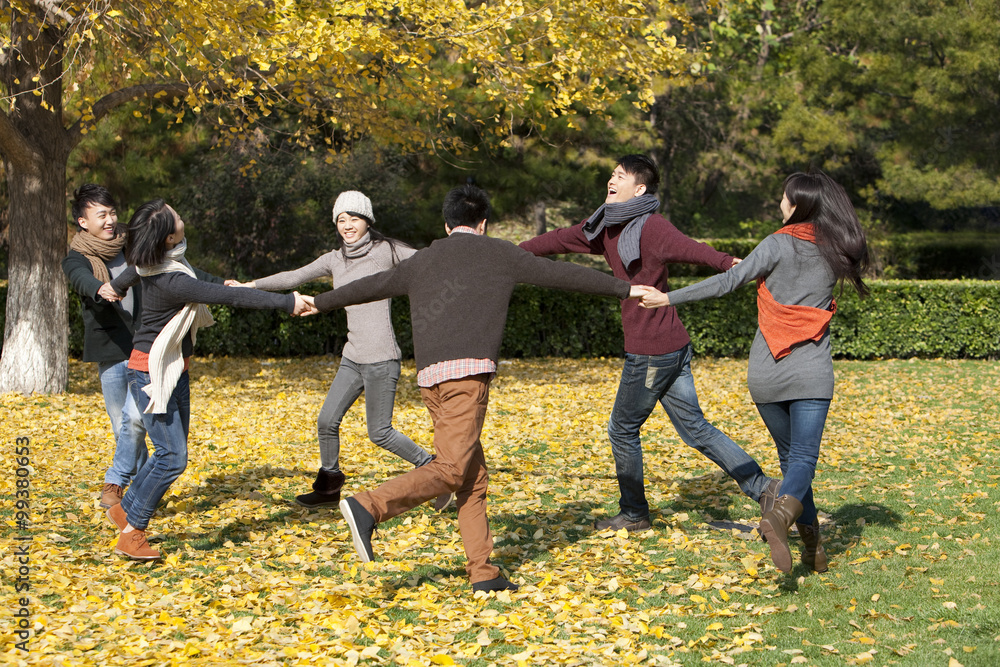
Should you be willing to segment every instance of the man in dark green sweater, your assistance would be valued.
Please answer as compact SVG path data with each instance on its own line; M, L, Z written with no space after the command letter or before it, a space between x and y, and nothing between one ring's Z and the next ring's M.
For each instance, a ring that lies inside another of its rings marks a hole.
M83 361L96 362L106 409L116 441L114 458L104 477L100 504L103 509L120 502L125 489L147 459L146 432L135 404L129 394L126 373L127 360L132 349L132 337L141 309L141 290L137 284L120 298L109 285L110 280L127 270L123 252L125 226L117 223L117 204L108 190L100 185L86 184L75 191L72 207L73 222L78 231L71 243L69 252L61 265L72 287L80 296L84 329Z
M355 548L363 563L373 560L371 537L376 525L446 492L456 492L459 526L468 561L467 569L474 591L517 590L489 560L493 540L486 515L488 474L480 436L488 404L489 385L496 368L510 297L517 282L624 299L643 295L643 288L586 267L539 258L507 242L485 236L490 203L485 191L468 184L448 193L443 208L447 235L390 270L358 280L315 297L315 308L323 312L349 305L405 295L409 296L418 384L434 425L435 458L430 463L393 479L374 489L340 501L341 510L351 529Z

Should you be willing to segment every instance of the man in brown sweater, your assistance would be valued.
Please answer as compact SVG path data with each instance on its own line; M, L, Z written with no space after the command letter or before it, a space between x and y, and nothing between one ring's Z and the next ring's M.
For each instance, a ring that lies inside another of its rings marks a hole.
M443 207L447 236L388 271L361 279L315 297L315 307L323 312L353 304L409 295L418 384L434 425L435 459L428 464L386 482L375 489L341 500L340 508L351 529L355 548L363 563L373 560L371 537L376 525L446 492L456 492L460 533L468 560L467 569L474 591L517 590L489 560L493 544L486 512L488 474L480 436L488 404L489 385L496 368L510 297L517 282L624 299L643 295L643 288L588 268L536 257L508 242L485 236L490 206L486 192L468 184L448 192Z

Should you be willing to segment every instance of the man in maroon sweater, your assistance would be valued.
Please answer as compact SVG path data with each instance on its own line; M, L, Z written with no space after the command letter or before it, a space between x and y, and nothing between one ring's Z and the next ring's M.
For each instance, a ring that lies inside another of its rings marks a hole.
M314 297L315 308L322 312L349 305L405 295L409 297L418 384L434 425L435 458L429 463L393 479L375 489L341 500L340 508L351 530L355 548L363 563L375 559L370 539L376 525L443 493L456 492L459 527L468 561L467 569L474 591L516 590L489 559L493 544L486 513L488 474L480 436L488 403L489 385L496 368L510 297L517 282L626 299L640 296L646 291L625 281L585 267L538 258L506 241L485 236L489 207L487 193L472 185L453 189L445 198L443 210L448 235L387 271L360 279Z
M689 336L674 307L642 309L637 301L623 301L622 315L625 343L625 359L618 392L608 425L620 491L618 515L595 523L595 528L634 531L650 528L649 507L645 494L640 430L659 401L683 441L713 461L738 483L745 494L761 503L762 513L772 505L780 483L764 475L758 464L733 441L706 421L700 407L690 368L692 352ZM631 154L620 159L608 183L605 204L580 224L552 231L520 244L523 248L538 256L569 253L602 254L616 276L635 285L650 285L665 292L668 278L667 263L686 263L710 266L723 272L740 260L686 237L666 219L656 213L660 203L654 196L660 179L654 163L646 156Z

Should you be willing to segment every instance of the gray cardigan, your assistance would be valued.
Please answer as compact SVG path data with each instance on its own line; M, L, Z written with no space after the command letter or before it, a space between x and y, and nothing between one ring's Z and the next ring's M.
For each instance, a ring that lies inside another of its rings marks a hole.
M334 288L338 288L360 278L376 274L389 269L416 252L413 248L397 243L395 257L389 244L385 242L376 242L365 256L346 260L340 250L336 250L326 253L311 263L298 269L279 273L253 281L256 288L269 291L292 289L306 282L324 277L332 277ZM391 319L390 300L386 299L377 302L348 306L346 310L348 330L348 339L342 353L343 357L360 364L369 364L401 358L401 352L396 341Z
M773 234L765 239L738 265L727 271L690 286L669 293L670 304L675 306L727 294L758 277L764 277L767 288L777 302L787 305L801 305L824 309L830 306L836 279L815 244L784 234ZM834 380L829 331L818 341L810 341L794 346L791 353L775 361L758 327L750 352L747 379L750 395L757 404L799 399L833 399Z

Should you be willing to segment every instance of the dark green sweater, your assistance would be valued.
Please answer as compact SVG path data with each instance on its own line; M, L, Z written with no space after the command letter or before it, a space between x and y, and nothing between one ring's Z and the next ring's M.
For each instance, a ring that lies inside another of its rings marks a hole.
M322 311L404 295L409 297L416 363L419 370L439 362L460 359L491 359L497 362L511 294L517 282L626 299L631 288L628 282L586 267L535 256L506 241L465 233L456 233L438 240L390 270L349 283L340 288L318 295L315 300L317 308Z
M67 276L71 286L80 296L84 329L84 339L83 362L120 362L128 358L131 352L134 327L141 312L141 289L137 284L132 290L134 319L118 302L109 302L97 294L103 283L94 276L90 261L83 254L71 249L61 266Z

